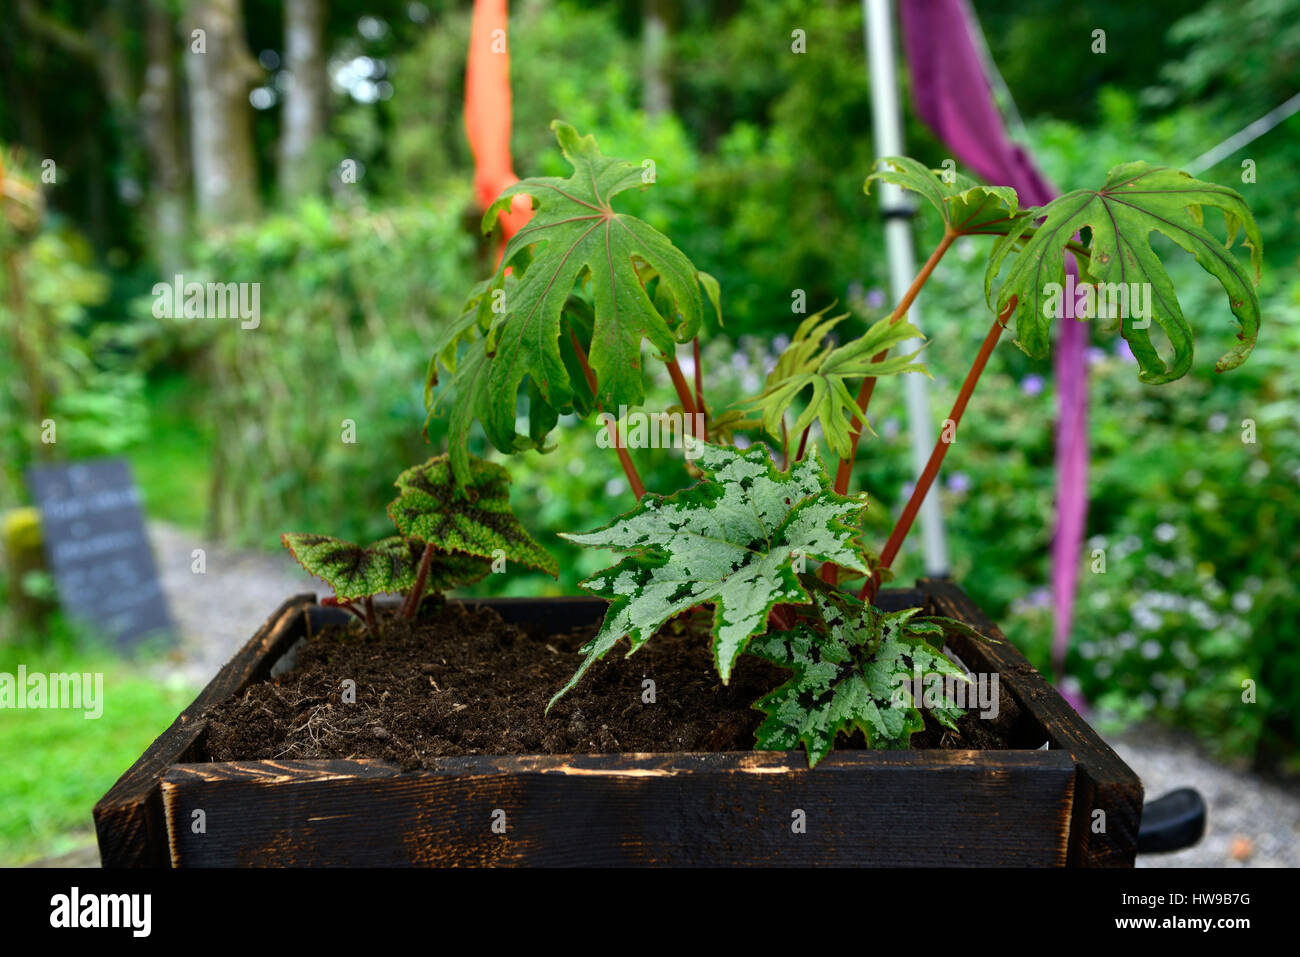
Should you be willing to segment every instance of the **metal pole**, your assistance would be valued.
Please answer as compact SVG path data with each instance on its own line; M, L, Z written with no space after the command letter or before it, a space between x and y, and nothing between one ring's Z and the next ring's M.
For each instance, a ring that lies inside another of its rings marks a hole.
M1189 174L1195 176L1215 165L1236 151L1274 128L1300 109L1300 93L1298 93L1213 148L1190 162L1184 169Z
M863 0L865 39L871 91L875 148L878 157L903 154L903 148L893 35L891 0ZM910 222L911 207L905 202L902 190L891 184L882 184L879 192L881 208L885 216L885 232L892 298L895 303L902 298L915 276L916 268ZM935 438L928 400L927 379L918 375L906 375L905 382L908 425L914 474L919 478L929 457ZM940 485L936 484L925 498L919 514L924 550L924 567L928 576L941 576L949 573L948 554L940 504ZM920 329L919 296L909 310L908 320ZM915 340L898 347L902 349L918 349L921 343Z

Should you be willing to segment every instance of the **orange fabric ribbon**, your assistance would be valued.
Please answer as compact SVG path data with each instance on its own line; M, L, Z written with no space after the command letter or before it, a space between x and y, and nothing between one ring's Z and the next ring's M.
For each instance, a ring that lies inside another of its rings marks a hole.
M466 74L465 121L468 140L476 165L474 182L475 196L480 209L484 210L509 186L518 181L511 159L510 138L512 120L507 37L507 0L476 0L473 13ZM499 218L504 237L507 241L531 216L531 204L525 196L517 196L510 211Z

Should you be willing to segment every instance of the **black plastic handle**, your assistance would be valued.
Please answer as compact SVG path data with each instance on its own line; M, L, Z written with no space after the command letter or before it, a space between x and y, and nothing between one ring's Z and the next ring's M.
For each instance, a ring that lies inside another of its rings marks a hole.
M1145 802L1138 835L1137 850L1138 854L1170 852L1194 846L1204 836L1206 820L1206 805L1200 793L1192 788L1180 788L1152 801Z

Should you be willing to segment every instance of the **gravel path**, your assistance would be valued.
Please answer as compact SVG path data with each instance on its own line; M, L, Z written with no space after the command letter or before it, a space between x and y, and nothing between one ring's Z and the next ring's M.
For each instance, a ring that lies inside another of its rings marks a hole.
M1204 797L1208 807L1207 834L1194 848L1170 854L1146 855L1138 860L1139 867L1300 867L1300 785L1284 787L1242 770L1235 770L1212 761L1188 737L1159 728L1135 730L1111 737L1110 743L1140 776L1150 800L1179 787L1195 787ZM318 592L323 586L305 574L289 556L212 547L189 533L162 523L150 523L149 532L162 584L182 636L175 665L197 688L205 684L287 596L305 591ZM206 548L206 574L195 574L191 569L194 548ZM86 866L96 866L97 856L90 847L81 852ZM81 859L56 859L50 863L81 864Z
M1210 760L1187 735L1160 728L1141 728L1111 737L1108 742L1142 779L1148 801L1186 785L1199 791L1207 805L1206 835L1193 848L1172 853L1139 856L1138 867L1300 867L1300 784L1280 785L1243 770L1235 770Z
M178 670L197 688L206 684L239 647L247 641L285 599L300 592L318 593L326 586L306 574L286 552L280 554L230 549L212 545L201 537L164 523L150 522L148 531L163 590L182 639L175 656ZM205 573L193 572L193 550L205 549Z

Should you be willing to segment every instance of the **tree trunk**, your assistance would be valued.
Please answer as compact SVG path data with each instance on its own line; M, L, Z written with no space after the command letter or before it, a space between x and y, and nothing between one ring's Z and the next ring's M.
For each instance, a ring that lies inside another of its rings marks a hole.
M669 19L668 14L669 0L644 0L643 7L642 51L643 83L643 109L651 117L671 111L671 87L667 72L667 64L669 41Z
M147 0L145 35L147 62L142 95L139 103L142 129L152 171L149 201L153 255L162 275L169 277L181 270L188 231L185 185L185 164L181 148L178 126L177 80L175 38L175 24L164 0Z
M78 30L46 10L35 0L19 0L17 9L18 19L31 35L38 37L88 64L96 72L114 130L114 138L122 151L122 162L110 165L116 194L130 205L137 201L143 191L140 183L145 164L139 145L138 116L136 110L137 82L130 60L130 33L126 0L108 0L97 5L89 29ZM90 234L97 248L103 250L112 242L107 231L107 206L103 190L107 179L104 165L100 157L101 143L88 136L88 151L94 159L87 182L92 190L89 207Z
M205 228L246 221L254 217L259 207L256 164L252 136L249 91L261 78L261 71L247 49L240 0L194 0L186 21L187 44L185 58L189 92L195 197L200 225Z
M326 121L328 82L324 44L325 0L285 0L285 41L286 67L291 77L284 99L279 157L279 182L282 197L290 200L319 191L325 183L324 169L314 151L324 131Z

